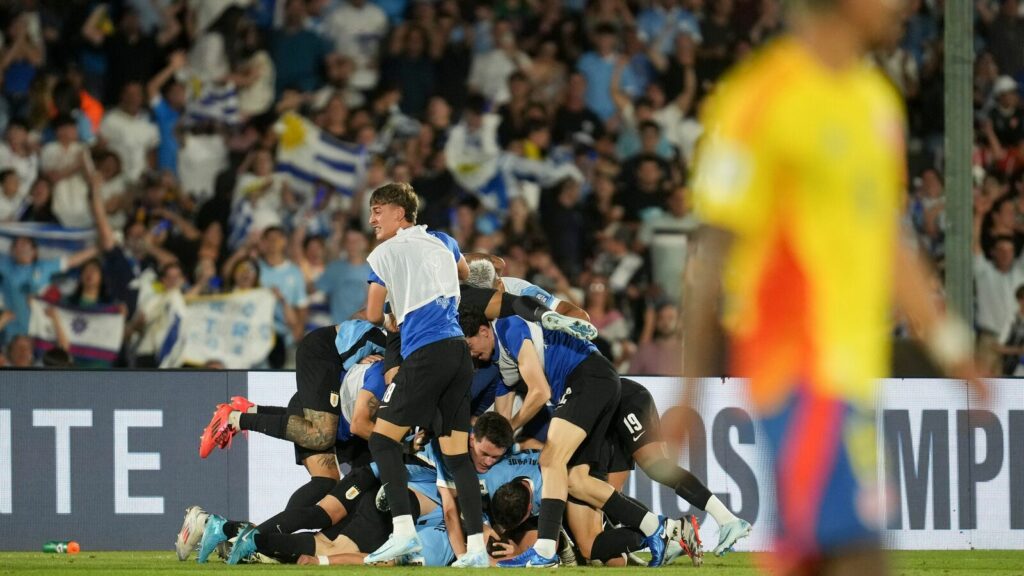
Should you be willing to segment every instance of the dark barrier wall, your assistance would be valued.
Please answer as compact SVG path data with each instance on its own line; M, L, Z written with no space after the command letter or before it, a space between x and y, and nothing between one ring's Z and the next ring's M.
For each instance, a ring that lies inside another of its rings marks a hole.
M217 451L206 460L198 458L198 439L216 404L246 391L246 373L188 371L108 372L0 371L0 550L36 550L49 539L76 539L85 550L146 550L171 548L186 506L195 503L237 519L248 515L247 450Z

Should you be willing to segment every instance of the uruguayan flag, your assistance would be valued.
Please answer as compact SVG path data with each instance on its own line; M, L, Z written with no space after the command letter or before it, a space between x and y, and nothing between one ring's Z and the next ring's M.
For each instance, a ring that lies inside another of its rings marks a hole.
M29 335L35 337L35 346L38 351L43 352L59 345L53 321L46 313L48 307L55 308L57 317L68 340L69 352L77 362L93 366L104 365L112 365L118 356L123 338L125 321L123 309L115 305L86 309L78 308L68 305L49 304L37 298L32 298L29 303L31 312L29 326Z
M0 253L10 253L12 243L15 238L24 236L32 238L37 243L39 259L66 257L91 245L95 237L95 228L66 228L57 224L26 222L2 222L0 226Z
M279 139L276 171L287 174L293 188L305 194L315 191L318 184L324 184L350 196L356 192L363 179L367 155L363 146L341 141L324 132L308 120L294 113L286 113L275 126Z
M192 122L212 122L230 125L237 125L241 121L237 88L230 82L222 84L205 83L196 79L192 83L186 105L186 115Z

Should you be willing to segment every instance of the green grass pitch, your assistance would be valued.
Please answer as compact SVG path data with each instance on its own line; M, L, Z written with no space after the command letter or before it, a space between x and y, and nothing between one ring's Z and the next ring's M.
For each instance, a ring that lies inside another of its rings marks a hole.
M349 574L353 576L378 572L383 576L433 576L456 573L455 569L429 568L310 567L253 565L232 567L216 562L198 566L192 557L189 562L178 562L173 552L85 552L72 556L37 553L0 553L0 574L60 574L133 575L137 574L180 575L206 573L277 573L295 575ZM1024 551L916 551L891 553L893 574L899 576L994 575L1024 575ZM752 576L759 573L753 566L753 554L735 553L722 558L715 558L708 554L700 571L708 576ZM606 574L610 576L627 573L633 574L644 568L560 568L557 574ZM696 570L684 559L659 570L673 573Z

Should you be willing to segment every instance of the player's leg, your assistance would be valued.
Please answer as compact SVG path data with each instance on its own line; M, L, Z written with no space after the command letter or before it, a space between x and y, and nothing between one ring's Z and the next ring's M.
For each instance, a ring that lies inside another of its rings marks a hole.
M417 553L423 548L417 536L408 499L404 497L408 486L408 472L404 463L402 440L412 426L431 427L435 416L434 407L440 406L439 400L453 372L450 353L444 345L447 340L429 344L418 349L402 360L402 366L382 398L374 429L369 440L369 448L378 468L380 479L389 501L393 528L392 536L366 558L366 562L375 564L392 560L413 553ZM469 380L465 384L468 397Z
M463 299L476 310L483 310L486 318L492 320L516 315L528 321L536 322L548 329L560 331L578 338L590 340L596 338L598 331L593 325L584 320L563 315L552 310L535 298L527 296L518 296L488 288L479 288L466 285L461 285L460 290Z
M470 427L470 390L473 372L472 363L468 347L464 339L459 338L442 341L438 351L447 355L455 368L441 397L438 407L441 416L440 429L435 429L443 456L445 466L454 480L458 505L467 537L467 552L453 564L458 567L486 567L489 563L483 533L482 501L479 495L479 481L468 451L468 438Z
M567 503L565 520L572 533L575 542L583 559L584 563L593 557L593 546L598 535L602 533L604 520L602 512L580 501L570 498Z

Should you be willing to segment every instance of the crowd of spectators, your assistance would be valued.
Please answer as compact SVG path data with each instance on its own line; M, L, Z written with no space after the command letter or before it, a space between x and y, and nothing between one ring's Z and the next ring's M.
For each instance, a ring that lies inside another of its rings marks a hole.
M0 226L13 221L96 228L95 246L56 261L40 258L34 242L15 238L0 262L4 365L25 366L43 361L27 333L27 295L42 294L50 303L121 308L127 328L116 365L153 366L161 305L139 302L140 282L154 282L159 293L204 296L266 286L276 294L276 345L265 366L289 366L294 344L315 323L340 322L359 312L366 293L367 193L387 181L410 181L422 198L421 223L452 233L464 250L500 254L507 263L504 274L526 279L588 311L617 367L633 373L674 373L681 333L678 308L689 235L695 228L686 187L696 144L702 133L700 105L729 67L785 28L780 0L126 0L12 0L2 4L0 51ZM975 12L974 153L977 325L989 374L1015 372L1024 341L1024 111L1024 6L1016 0L977 0ZM943 178L943 1L910 0L903 38L873 56L907 103L909 124L906 229L942 272L945 224ZM365 163L354 191L318 186L312 194L298 189L274 167L282 114L300 113L329 136L363 147ZM232 93L231 109L207 115L191 107L221 90ZM233 217L241 203L251 216L243 228ZM71 361L48 352L49 364Z

